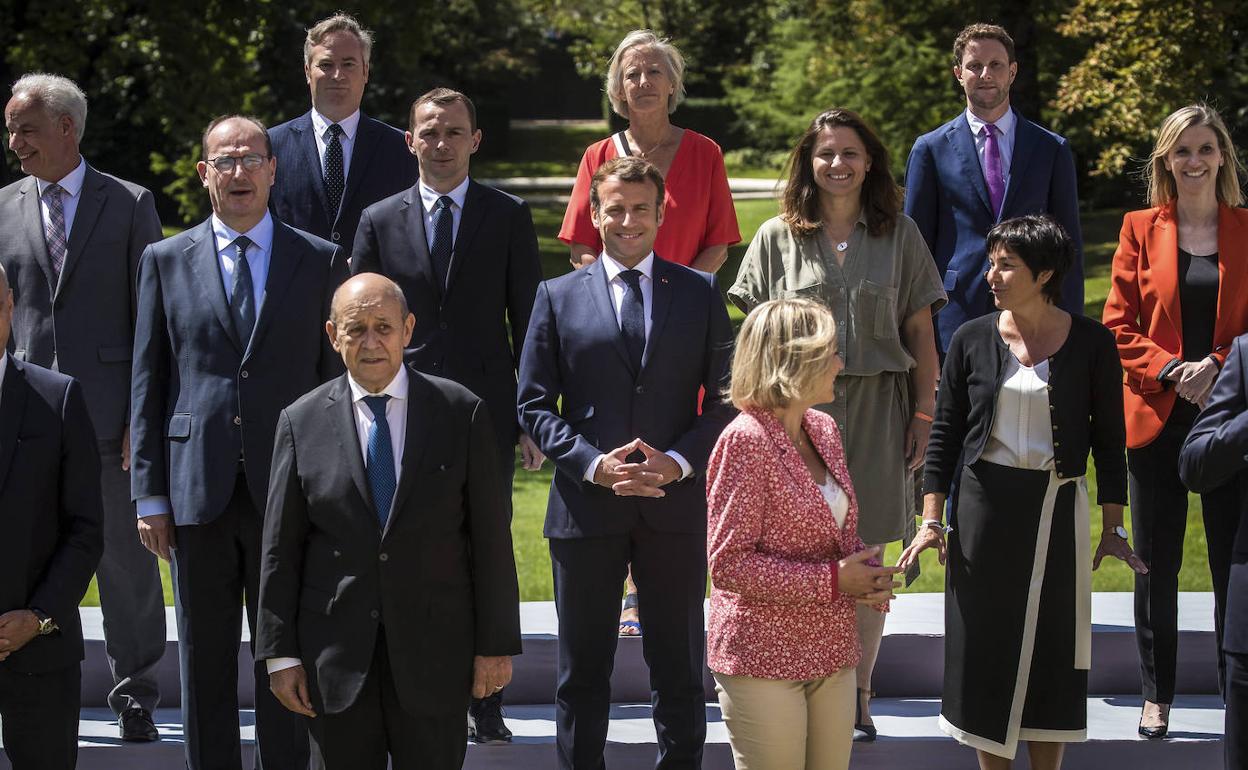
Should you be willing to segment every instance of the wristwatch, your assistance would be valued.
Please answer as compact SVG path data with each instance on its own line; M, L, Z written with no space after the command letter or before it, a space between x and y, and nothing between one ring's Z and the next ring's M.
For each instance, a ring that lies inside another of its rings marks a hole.
M37 635L42 636L46 636L51 634L60 630L56 622L47 614L36 608L29 608L31 612L35 615L38 621L38 628Z
M1116 535L1125 541L1129 541L1129 536L1127 530L1121 524L1112 529L1112 533Z

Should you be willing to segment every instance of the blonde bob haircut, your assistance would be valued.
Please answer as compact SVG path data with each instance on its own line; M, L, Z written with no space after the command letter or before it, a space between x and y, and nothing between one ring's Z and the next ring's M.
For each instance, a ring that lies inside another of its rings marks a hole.
M826 307L814 301L802 299L782 299L762 303L749 313L742 326L734 351L729 398L738 409L748 408L777 409L808 397L826 374L836 354L836 325L832 314Z
M664 59L674 87L673 92L668 99L668 113L673 113L686 94L684 84L685 61L680 51L665 38L660 38L647 28L629 32L619 44L611 57L605 79L605 89L613 111L628 120L629 112L624 90L624 73L623 59L626 53L633 49L653 50L659 53Z
M1179 109L1166 117L1159 128L1155 145L1145 170L1150 206L1161 207L1174 202L1177 197L1176 183L1173 174L1165 166L1166 157L1178 143L1182 132L1194 126L1207 126L1215 133L1224 161L1217 173L1216 194L1218 201L1229 207L1239 207L1244 200L1239 180L1239 171L1243 168L1225 123L1216 110L1204 103L1196 103Z

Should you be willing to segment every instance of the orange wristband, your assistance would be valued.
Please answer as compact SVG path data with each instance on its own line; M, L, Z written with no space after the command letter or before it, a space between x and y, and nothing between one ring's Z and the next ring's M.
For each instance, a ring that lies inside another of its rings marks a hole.
M928 414L921 411L916 410L914 413L914 417L929 423L932 423L934 420L933 416Z

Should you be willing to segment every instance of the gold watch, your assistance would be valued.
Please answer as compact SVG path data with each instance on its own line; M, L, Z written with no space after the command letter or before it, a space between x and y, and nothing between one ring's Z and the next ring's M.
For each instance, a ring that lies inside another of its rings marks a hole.
M50 616L38 609L34 608L29 609L36 617L38 621L38 628L37 635L42 636L46 636L51 634L60 630L58 625Z

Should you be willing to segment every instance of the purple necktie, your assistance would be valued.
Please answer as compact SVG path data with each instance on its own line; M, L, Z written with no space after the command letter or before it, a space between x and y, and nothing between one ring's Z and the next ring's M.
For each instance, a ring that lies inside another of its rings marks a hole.
M54 278L54 283L58 281L67 256L67 238L62 195L63 189L59 184L53 183L47 186L41 196L48 209L48 218L44 226L46 244L52 263Z
M982 131L985 141L984 174L989 193L993 217L999 217L1005 192L1000 153L997 135L999 130L994 124L984 124Z

